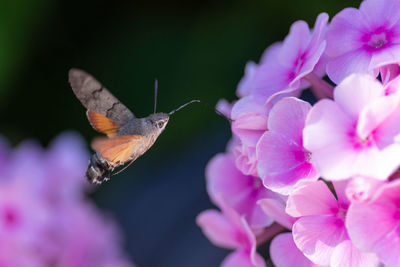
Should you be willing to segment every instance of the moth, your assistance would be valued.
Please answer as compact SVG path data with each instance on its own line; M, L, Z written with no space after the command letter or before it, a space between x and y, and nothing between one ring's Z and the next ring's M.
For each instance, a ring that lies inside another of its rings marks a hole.
M99 82L93 77L84 71L77 69L71 69L69 72L69 79L73 92L87 110L86 115L92 127L97 131L105 134L108 136L98 137L92 141L91 146L95 153L91 156L86 173L87 179L93 183L99 184L110 179L111 174L113 170L129 162L128 166L147 151L155 142L159 136L164 130L168 122L170 117L173 113L190 104L196 102L201 102L198 100L193 100L168 113L156 113L157 84L156 82L155 96L154 113L144 118L136 118L132 112L113 95Z

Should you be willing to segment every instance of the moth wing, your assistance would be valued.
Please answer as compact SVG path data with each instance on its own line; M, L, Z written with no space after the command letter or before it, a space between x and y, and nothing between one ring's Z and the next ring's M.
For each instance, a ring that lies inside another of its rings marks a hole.
M117 166L130 160L135 159L134 157L137 155L136 151L141 150L143 145L143 141L145 137L140 135L132 135L128 136L120 136L113 138L100 137L93 140L92 145L93 150L100 154L103 158Z
M123 125L127 122L135 117L133 113L125 106L113 95L99 82L93 77L84 71L77 69L71 69L69 72L69 81L74 93L86 109L96 112L110 119L120 125Z
M86 113L88 119L91 125L96 131L107 134L108 137L114 137L116 133L120 127L117 123L113 121L99 113L89 110Z

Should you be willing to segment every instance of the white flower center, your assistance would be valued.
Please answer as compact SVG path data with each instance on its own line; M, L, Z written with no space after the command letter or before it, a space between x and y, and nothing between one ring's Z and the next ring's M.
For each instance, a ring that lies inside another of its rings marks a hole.
M386 35L385 33L381 33L379 34L373 34L370 39L368 43L368 45L375 48L379 48L386 44L387 42Z

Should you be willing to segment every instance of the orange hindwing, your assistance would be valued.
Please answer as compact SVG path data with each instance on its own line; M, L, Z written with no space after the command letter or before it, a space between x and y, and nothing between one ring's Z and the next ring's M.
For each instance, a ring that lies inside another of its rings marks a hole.
M86 112L88 119L93 128L99 132L107 134L107 136L111 137L115 136L115 135L118 130L120 126L118 124L99 113L89 110Z
M91 145L93 149L98 153L105 159L115 165L119 165L124 163L129 160L131 160L137 150L144 144L143 142L144 136L138 135L131 135L129 136L120 136L112 138L100 137L94 139Z

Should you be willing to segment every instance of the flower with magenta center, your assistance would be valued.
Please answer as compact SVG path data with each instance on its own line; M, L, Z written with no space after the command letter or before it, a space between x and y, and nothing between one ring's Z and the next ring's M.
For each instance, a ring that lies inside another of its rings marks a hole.
M380 82L367 75L356 74L347 78L334 89L334 100L321 100L313 107L307 117L304 133L304 147L312 153L314 164L322 176L329 180L341 180L350 178L354 176L365 176L383 180L388 178L391 173L400 165L400 147L396 140L397 136L400 131L400 114L398 94L385 95L385 89Z
M327 65L327 73L331 80L338 83L352 73L368 73L376 75L379 73L379 68L389 64L399 63L400 59L400 2L396 0L366 0L361 3L359 10L354 8L346 8L339 13L333 18L326 35L327 43L326 54L332 58Z

